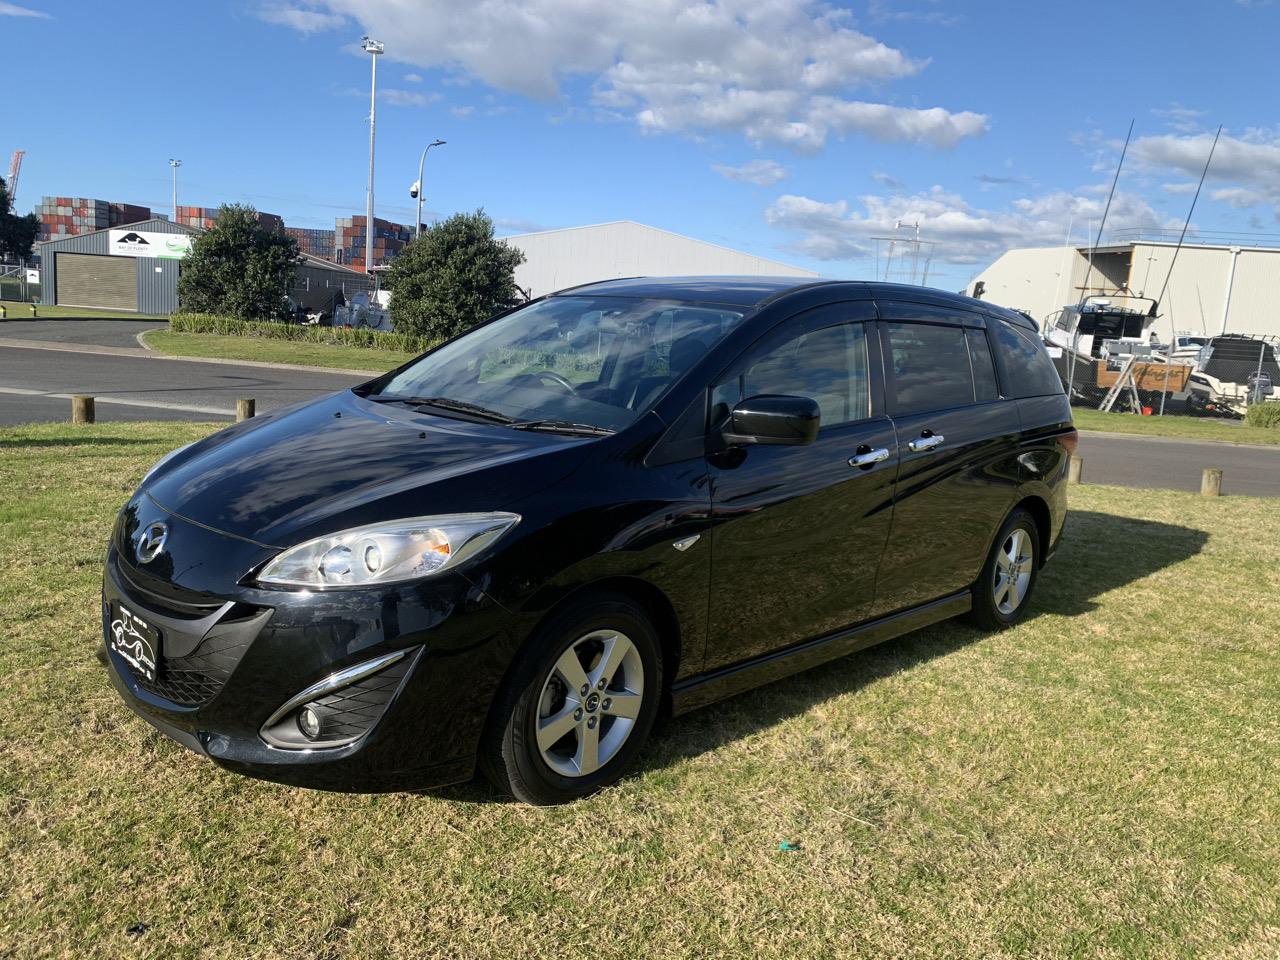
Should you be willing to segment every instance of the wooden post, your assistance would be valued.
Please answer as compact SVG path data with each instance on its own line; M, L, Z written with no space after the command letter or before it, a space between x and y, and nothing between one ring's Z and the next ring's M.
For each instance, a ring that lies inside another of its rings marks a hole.
M91 424L95 422L95 397L87 395L73 395L72 400L72 422L76 424Z
M254 398L238 398L237 402L236 421L239 422L255 417L256 402Z
M1068 484L1078 484L1082 483L1083 458L1073 455L1069 459Z
M1205 468L1202 475L1201 495L1206 496L1220 496L1223 476L1223 470L1216 468Z

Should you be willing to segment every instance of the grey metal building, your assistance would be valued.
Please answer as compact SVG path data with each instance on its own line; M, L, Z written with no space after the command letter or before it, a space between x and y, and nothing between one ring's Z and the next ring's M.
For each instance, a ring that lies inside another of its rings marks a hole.
M158 218L39 243L42 300L52 305L131 311L146 314L169 314L179 309L177 289L183 256L200 230ZM373 283L365 274L304 254L304 261L298 268L292 289L300 291L335 290L347 296L358 290L372 289Z

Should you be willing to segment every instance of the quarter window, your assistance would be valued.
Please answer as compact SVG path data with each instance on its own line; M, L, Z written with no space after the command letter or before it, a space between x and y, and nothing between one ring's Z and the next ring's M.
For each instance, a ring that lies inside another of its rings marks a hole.
M1063 393L1062 381L1045 349L1019 330L1002 320L994 320L991 324L1009 388L1007 392L1016 398L1050 395Z
M973 403L975 394L965 331L962 327L914 323L889 322L882 325L887 338L887 358L890 368L890 381L895 401L894 413L903 415L964 405Z

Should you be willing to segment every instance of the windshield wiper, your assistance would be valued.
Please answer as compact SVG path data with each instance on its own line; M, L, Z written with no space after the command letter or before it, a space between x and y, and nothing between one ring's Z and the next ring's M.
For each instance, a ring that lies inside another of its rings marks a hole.
M609 428L597 425L553 419L539 419L527 421L514 422L509 425L514 429L597 436L613 435L616 431Z
M445 397L400 397L392 395L376 395L367 398L379 402L397 402L416 407L433 407L443 410L467 414L485 420L506 424L511 424L515 422L514 418L500 412L477 404Z

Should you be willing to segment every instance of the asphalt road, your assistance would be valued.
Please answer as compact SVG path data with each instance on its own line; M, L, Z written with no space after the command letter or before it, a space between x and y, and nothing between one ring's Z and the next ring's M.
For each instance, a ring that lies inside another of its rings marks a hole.
M103 319L65 319L9 320L0 324L0 337L61 343L98 345L135 348L139 346L135 336L139 333L150 330L167 328L167 321L157 320Z
M69 420L69 395L80 393L96 396L98 421L148 419L216 420L233 416L238 397L254 397L261 413L362 382L369 377L136 356L123 356L49 349L4 346L0 348L0 424Z
M63 342L55 350L0 346L0 425L69 420L69 394L84 393L96 396L98 421L152 419L219 420L232 418L237 397L254 397L261 412L360 383L368 378L338 373L283 369L72 351ZM1280 448L1132 437L1112 434L1080 433L1079 455L1084 458L1084 482L1198 491L1204 467L1224 469L1223 493L1280 497ZM19 334L12 323L2 330L6 338Z
M1280 496L1280 447L1176 440L1081 432L1078 453L1083 459L1083 481L1133 487L1174 489L1199 492L1203 470L1208 466L1224 470L1222 492L1227 495Z

